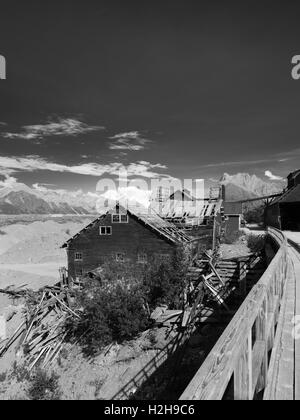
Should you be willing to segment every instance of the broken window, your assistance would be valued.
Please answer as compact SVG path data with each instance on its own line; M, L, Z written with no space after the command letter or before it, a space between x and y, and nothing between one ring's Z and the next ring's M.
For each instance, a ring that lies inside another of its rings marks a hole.
M126 214L112 214L112 223L128 223L128 215Z
M99 232L101 236L107 236L112 235L112 227L110 226L100 226L100 228Z

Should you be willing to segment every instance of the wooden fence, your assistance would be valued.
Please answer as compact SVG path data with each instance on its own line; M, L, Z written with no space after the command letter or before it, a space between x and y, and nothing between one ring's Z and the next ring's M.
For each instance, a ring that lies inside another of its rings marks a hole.
M231 388L234 400L252 400L257 394L265 389L268 375L269 361L269 356L274 344L275 334L287 278L292 273L293 265L289 255L287 240L281 232L275 229L269 229L269 237L278 245L278 250L267 270L259 281L252 289L240 308L182 395L180 400L220 400L226 398L227 392Z

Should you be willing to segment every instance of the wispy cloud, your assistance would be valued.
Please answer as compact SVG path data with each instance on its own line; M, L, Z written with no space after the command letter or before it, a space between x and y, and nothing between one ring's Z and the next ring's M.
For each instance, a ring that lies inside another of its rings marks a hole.
M281 159L277 158L271 158L269 159L250 160L246 161L232 161L224 162L212 163L200 166L200 168L206 168L221 167L236 166L255 165L266 163L277 162L281 162Z
M168 176L157 171L166 170L166 166L159 163L155 164L145 161L140 161L124 166L120 162L115 162L107 164L87 163L76 165L65 165L52 162L38 156L14 157L10 157L0 156L0 174L7 176L19 172L49 171L56 172L64 172L76 174L100 177L106 174L114 176L118 176L125 169L128 177L134 177L134 176L147 178L168 177Z
M106 129L105 127L99 126L92 126L85 123L79 120L72 118L59 118L55 121L51 120L44 124L22 126L20 132L4 132L1 134L3 138L10 139L22 139L27 140L40 141L46 137L53 136L77 136L77 135Z
M110 138L111 142L109 148L112 150L120 150L125 151L123 150L134 151L139 151L145 149L145 148L147 144L152 142L151 140L144 138L142 134L140 132L136 131L131 131L133 132L128 132L117 134L111 137Z
M265 171L265 176L271 180L272 181L283 181L284 179L283 177L275 175L269 170Z

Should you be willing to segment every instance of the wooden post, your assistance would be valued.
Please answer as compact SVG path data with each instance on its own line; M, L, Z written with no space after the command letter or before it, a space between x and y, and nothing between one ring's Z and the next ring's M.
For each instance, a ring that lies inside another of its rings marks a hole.
M250 386L250 381L252 383L252 337L250 337L250 344L248 338L243 346L241 355L238 361L237 366L234 372L234 400L250 400L251 398L250 388L252 393L252 385Z
M267 345L268 341L267 332L267 316L268 312L267 303L267 299L265 299L262 306L256 321L256 335L257 341L263 342L264 344L263 356L260 373L256 387L256 392L261 392L265 388L267 379L268 367L268 350Z
M239 278L239 293L241 297L245 297L247 293L247 279L246 281L247 273L247 269L245 268L246 264L245 262L240 261L238 262Z

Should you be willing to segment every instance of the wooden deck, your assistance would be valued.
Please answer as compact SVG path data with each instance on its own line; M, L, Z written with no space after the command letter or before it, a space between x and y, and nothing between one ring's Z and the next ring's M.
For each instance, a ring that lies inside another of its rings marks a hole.
M218 400L226 398L230 389L235 400L251 400L259 397L265 400L300 400L300 234L283 233L275 229L269 229L269 236L279 247L278 252L265 273L258 283L251 291L233 319L181 397L182 400Z
M285 292L284 299L278 325L278 330L273 349L269 370L267 385L264 395L264 400L300 400L300 252L300 233L290 232L284 232L288 240L289 253L294 269L295 276L288 276Z

